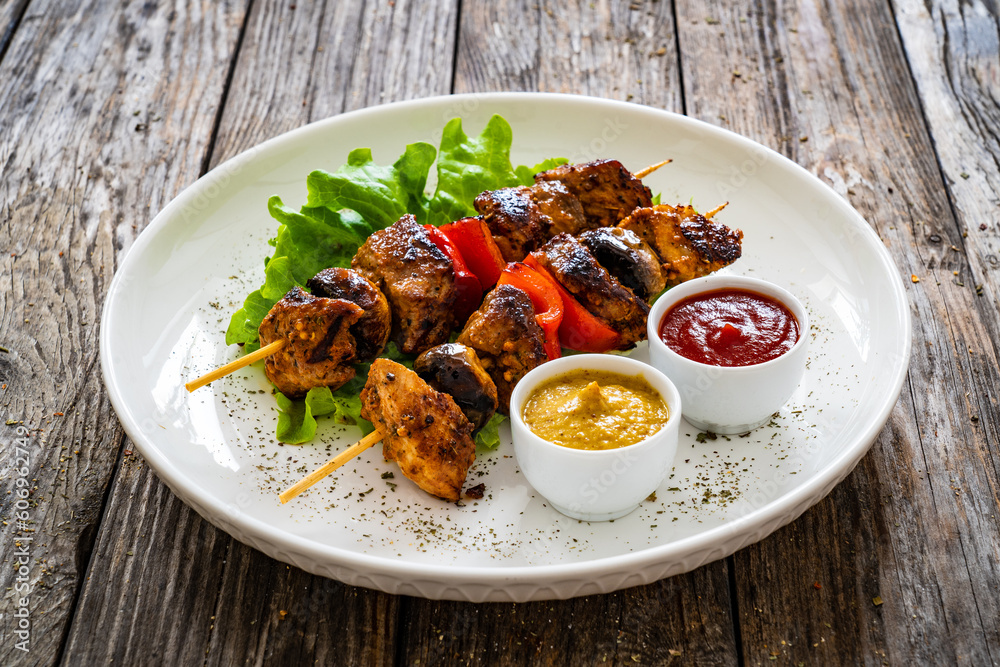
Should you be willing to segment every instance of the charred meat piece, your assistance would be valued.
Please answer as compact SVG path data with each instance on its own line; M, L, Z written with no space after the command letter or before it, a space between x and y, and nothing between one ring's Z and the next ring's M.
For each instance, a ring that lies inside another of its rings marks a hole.
M258 329L262 346L283 338L286 342L284 347L265 359L265 371L269 380L287 397L296 398L304 396L311 388L325 386L335 390L354 377L355 371L352 365L356 357L356 344L349 328L363 316L364 310L356 304L346 300L315 297L296 286L273 306Z
M376 285L387 299L392 316L392 338L404 353L418 353L446 341L452 329L458 324L455 309L458 296L452 262L433 242L412 215L407 214L388 228L373 233L358 251L352 261L352 268Z
M575 235L582 231L590 228L579 199L567 190L561 181L542 181L533 186L527 188L529 196L536 204L541 214L552 222L547 234L548 237L563 232Z
M646 241L657 253L662 263L668 287L699 277L707 275L736 261L741 256L743 231L731 229L725 225L698 214L691 206L681 205L674 207L667 205L659 205L654 207L637 209L626 219L621 222L620 227L634 232Z
M646 323L649 307L646 302L621 285L595 258L584 245L568 234L559 234L531 255L592 314L620 333L620 344L617 349L624 350L630 349L637 342L646 338Z
M473 348L457 343L438 345L426 351L417 358L413 365L414 371L434 389L449 394L472 424L475 430L482 428L490 419L498 407L498 398L496 385L483 367Z
M474 204L489 228L505 262L520 261L530 252L545 242L552 221L543 216L538 206L530 197L529 188L522 186L514 188L505 188L493 191L485 191L476 197Z
M629 288L638 297L648 303L655 296L664 290L666 285L660 261L654 250L636 234L626 229L615 227L608 227L587 231L580 235L579 239L601 265L625 287Z
M383 454L386 459L395 461L403 474L429 494L451 501L458 501L467 473L475 458L475 445L471 435L472 425L449 395L434 390L414 372L395 362L379 357L371 366L366 384L360 395L362 403L361 416L373 423L383 435Z
M480 309L471 315L457 341L474 349L486 370L496 385L499 404L498 411L502 414L509 414L509 402L514 385L527 373L548 359L544 349L544 332L535 320L533 307L529 296L524 291L509 284L498 284L486 297Z
M372 282L353 270L342 268L327 268L310 278L306 285L315 296L337 299L341 299L355 303L363 309L364 313L359 320L349 328L356 342L357 354L356 362L369 362L381 354L388 340L391 329L391 316L386 298Z
M586 163L563 165L535 175L536 183L551 181L560 181L568 191L579 199L590 228L615 226L637 207L647 207L652 205L651 191L636 178L617 160L604 159Z

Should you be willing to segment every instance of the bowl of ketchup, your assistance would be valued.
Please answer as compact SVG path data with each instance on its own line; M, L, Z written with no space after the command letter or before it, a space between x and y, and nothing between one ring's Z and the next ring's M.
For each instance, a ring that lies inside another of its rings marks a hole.
M684 418L696 428L720 434L741 434L763 425L787 402L800 382L805 370L809 324L807 312L799 300L782 287L759 279L740 276L715 275L689 281L671 289L658 299L650 312L647 324L650 363L673 381L681 394Z

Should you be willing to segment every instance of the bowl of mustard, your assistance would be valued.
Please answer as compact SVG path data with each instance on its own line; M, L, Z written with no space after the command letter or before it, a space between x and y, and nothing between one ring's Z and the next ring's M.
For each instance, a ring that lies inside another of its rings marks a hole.
M510 413L513 444L520 469L529 483L557 510L571 518L589 521L611 520L627 515L660 486L670 471L676 451L682 411L679 392L670 380L661 372L647 364L616 355L588 354L566 357L545 363L529 373L517 384L512 395Z

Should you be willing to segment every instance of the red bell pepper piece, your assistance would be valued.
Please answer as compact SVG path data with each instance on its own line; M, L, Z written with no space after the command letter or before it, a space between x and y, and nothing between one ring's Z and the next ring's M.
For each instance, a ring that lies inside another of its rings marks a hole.
M545 333L545 341L544 346L549 360L561 357L561 347L559 339L559 328L563 318L563 306L562 299L550 277L540 273L522 263L512 262L507 265L498 280L498 284L509 284L526 292L530 298L535 311L536 321Z
M543 267L532 255L528 255L523 262L552 281L563 300L563 316L559 331L559 338L563 346L576 351L601 353L615 349L620 343L620 334L591 313Z
M479 307L483 297L483 288L478 278L468 268L461 253L449 239L440 229L431 225L422 225L433 243L452 261L458 298L455 308L461 321L467 319L469 315Z
M482 219L469 217L444 225L439 228L460 251L470 271L478 277L483 288L488 290L496 283L506 264L499 249L496 244L488 227Z

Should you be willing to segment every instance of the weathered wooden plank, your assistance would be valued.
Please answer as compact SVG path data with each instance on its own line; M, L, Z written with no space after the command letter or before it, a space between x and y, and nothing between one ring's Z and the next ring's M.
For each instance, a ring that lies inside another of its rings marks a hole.
M189 7L93 2L70 3L36 0L27 9L0 65L0 246L0 330L5 351L0 352L0 467L15 485L24 479L32 495L26 530L11 517L13 494L3 494L1 538L3 545L0 664L55 662L64 640L77 591L94 543L94 535L122 439L104 392L97 364L98 317L119 253L128 247L151 213L197 176L211 133L218 98L237 35L241 8L224 4ZM22 596L29 614L29 654L17 649L12 633ZM27 552L26 582L18 582L14 544L19 537ZM23 457L17 450L18 427L28 428ZM13 586L28 583L29 591L21 595Z
M573 93L637 102L678 112L682 110L679 71L677 66L672 2L650 0L632 2L621 0L558 2L508 2L468 3L463 7L454 93L517 90Z
M95 558L82 592L66 655L86 656L96 661L141 659L149 649L171 662L206 661L213 664L256 663L290 664L304 662L393 664L398 598L339 584L289 567L239 543L207 524L166 489L152 472L128 456L115 481L97 540L99 554L118 554L119 558ZM215 164L265 139L318 118L387 100L446 93L449 88L457 5L449 0L432 8L407 2L370 4L358 1L319 3L255 2L249 16L209 164ZM440 64L434 77L416 76L412 69L432 61ZM130 552L142 557L124 559L119 554Z
M969 287L957 285L951 271L969 275L968 259L948 246L960 246L962 230L952 214L927 129L888 5L862 2L828 3L803 0L796 2L757 2L749 12L733 3L695 2L679 7L678 21L688 114L728 127L776 148L813 171L850 200L878 231L905 277L916 325L908 385L871 453L831 497L770 538L735 555L742 655L747 663L763 663L773 656L794 663L991 663L998 654L995 587L998 580L997 465L994 443L998 416L991 394L998 380L995 351L988 332L996 330ZM951 140L943 127L937 143Z
M423 4L402 0L392 3L327 2L298 4L294 10L286 3L264 3L253 12L243 51L229 96L212 159L213 165L273 136L311 122L343 112L382 103L449 93L457 17L457 0L439 0Z
M968 260L968 267L958 264L959 274L943 277L977 293L974 301L993 347L992 355L970 359L973 369L998 357L996 346L1000 340L1000 218L1000 10L995 3L963 3L940 0L929 4L902 0L895 2L898 27L927 121L958 226L932 238L938 226L929 220L924 233L929 244L957 246ZM968 398L970 412L981 416L996 415L998 389L978 375ZM982 419L981 424L991 445L1000 441L1000 423L995 419ZM940 258L933 254L925 258L929 269L934 269Z
M1 60L27 6L29 0L18 0L11 2L6 2L0 5L0 60Z
M231 546L226 557L224 579L220 590L215 583L212 588L217 597L212 638L205 655L209 664L229 665L246 663L283 665L304 664L344 664L393 665L395 660L399 598L365 589L350 587L335 581L315 576L265 557L251 548L229 539Z
M725 563L720 562L653 584L609 594L561 601L508 604L490 603L478 605L408 599L398 641L404 652L404 664L569 665L599 665L668 664L673 657L692 664L736 664Z
M405 664L459 664L478 663L504 665L541 664L662 664L681 654L685 660L734 663L736 658L726 562L717 562L686 575L608 595L542 603L473 605L410 599L403 609L399 643ZM670 3L526 3L464 3L454 92L520 89L581 93L635 101L679 111L680 91Z

